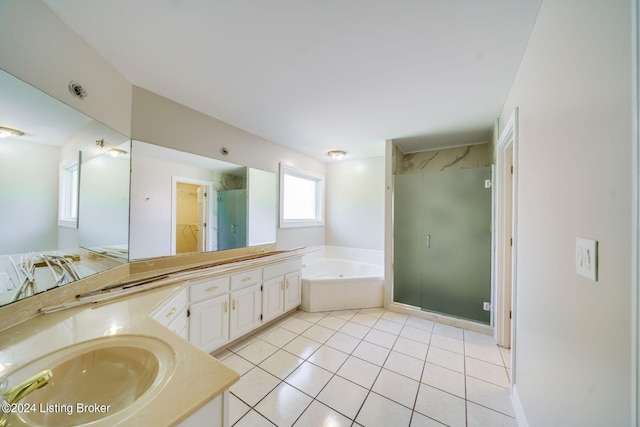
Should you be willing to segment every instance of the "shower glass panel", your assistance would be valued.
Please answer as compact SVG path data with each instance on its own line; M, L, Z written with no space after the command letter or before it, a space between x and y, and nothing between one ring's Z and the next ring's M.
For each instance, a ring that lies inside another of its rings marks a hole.
M423 191L423 174L404 174L394 176L394 210L393 214L394 222L394 301L414 306L421 307L422 259L423 255L422 240L422 204L416 202Z
M246 224L247 220L246 213L246 189L218 191L218 250L238 248L246 246Z
M483 310L483 302L490 300L491 237L490 233L491 215L491 189L485 187L485 180L491 180L491 168L477 168L396 176L394 207L394 300L419 307L426 310L486 323L490 322L490 313Z

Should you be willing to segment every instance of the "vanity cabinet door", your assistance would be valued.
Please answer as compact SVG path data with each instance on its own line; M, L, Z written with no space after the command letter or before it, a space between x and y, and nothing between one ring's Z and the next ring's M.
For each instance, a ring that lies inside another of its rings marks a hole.
M167 301L162 304L152 312L151 317L175 333L184 338L186 334L187 326L187 296L186 289L182 288Z
M284 305L284 296L283 298L285 284L284 283L284 277L279 277L263 282L262 301L262 308L263 322L266 322L284 313L285 310Z
M284 294L284 311L287 311L297 307L301 304L301 276L300 272L296 272L285 275L284 280L285 285Z
M190 305L189 334L189 341L204 351L209 352L223 345L229 341L229 298L227 294L221 296Z
M211 427L228 427L229 423L229 390L218 396L197 411L188 418L179 424L179 427L200 427L204 426Z
M260 285L258 284L233 292L229 295L231 299L229 337L232 340L241 336L251 331L259 326L261 322L261 296Z

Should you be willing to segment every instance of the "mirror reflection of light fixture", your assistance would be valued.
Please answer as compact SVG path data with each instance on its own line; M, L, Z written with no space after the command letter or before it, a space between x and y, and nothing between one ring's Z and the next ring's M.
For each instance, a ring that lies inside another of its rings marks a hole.
M96 141L96 145L100 147L101 148L105 147L104 146L104 140L102 137L101 139L97 139Z
M339 150L332 150L327 153L330 157L331 157L337 160L340 160L345 157L346 153L345 151Z
M18 137L23 135L25 134L21 131L14 129L3 127L0 126L0 138L14 137Z
M112 148L107 152L113 157L123 156L127 154L127 151L120 149L116 148Z

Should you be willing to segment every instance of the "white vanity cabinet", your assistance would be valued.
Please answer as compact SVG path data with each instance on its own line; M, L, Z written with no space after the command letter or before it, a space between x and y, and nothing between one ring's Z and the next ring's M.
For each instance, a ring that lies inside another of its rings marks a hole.
M231 295L230 293L231 305L229 331L229 339L233 340L247 333L261 325L261 301L262 297L261 292L262 273L261 269L254 269L231 276Z
M297 258L242 270L226 274L189 280L188 286L189 322L188 340L204 351L211 352L238 338L256 329L263 323L273 319L299 306L301 302L301 259Z
M189 287L189 342L206 351L210 351L224 344L229 341L229 276L206 278L191 281Z
M188 324L187 313L187 288L182 288L152 312L151 317L169 329L183 338L187 340L187 322Z
M267 266L263 268L263 287L262 306L263 322L268 321L300 305L301 303L301 259L294 259Z
M225 391L223 394L218 396L197 411L188 418L179 424L179 427L201 427L205 426L210 427L225 427L229 425L229 391Z

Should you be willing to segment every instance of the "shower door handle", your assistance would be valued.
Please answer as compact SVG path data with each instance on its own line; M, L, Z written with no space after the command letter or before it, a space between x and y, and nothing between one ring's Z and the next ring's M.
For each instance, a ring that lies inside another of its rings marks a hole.
M431 236L432 235L428 234L426 236L426 247L429 248L431 247Z

